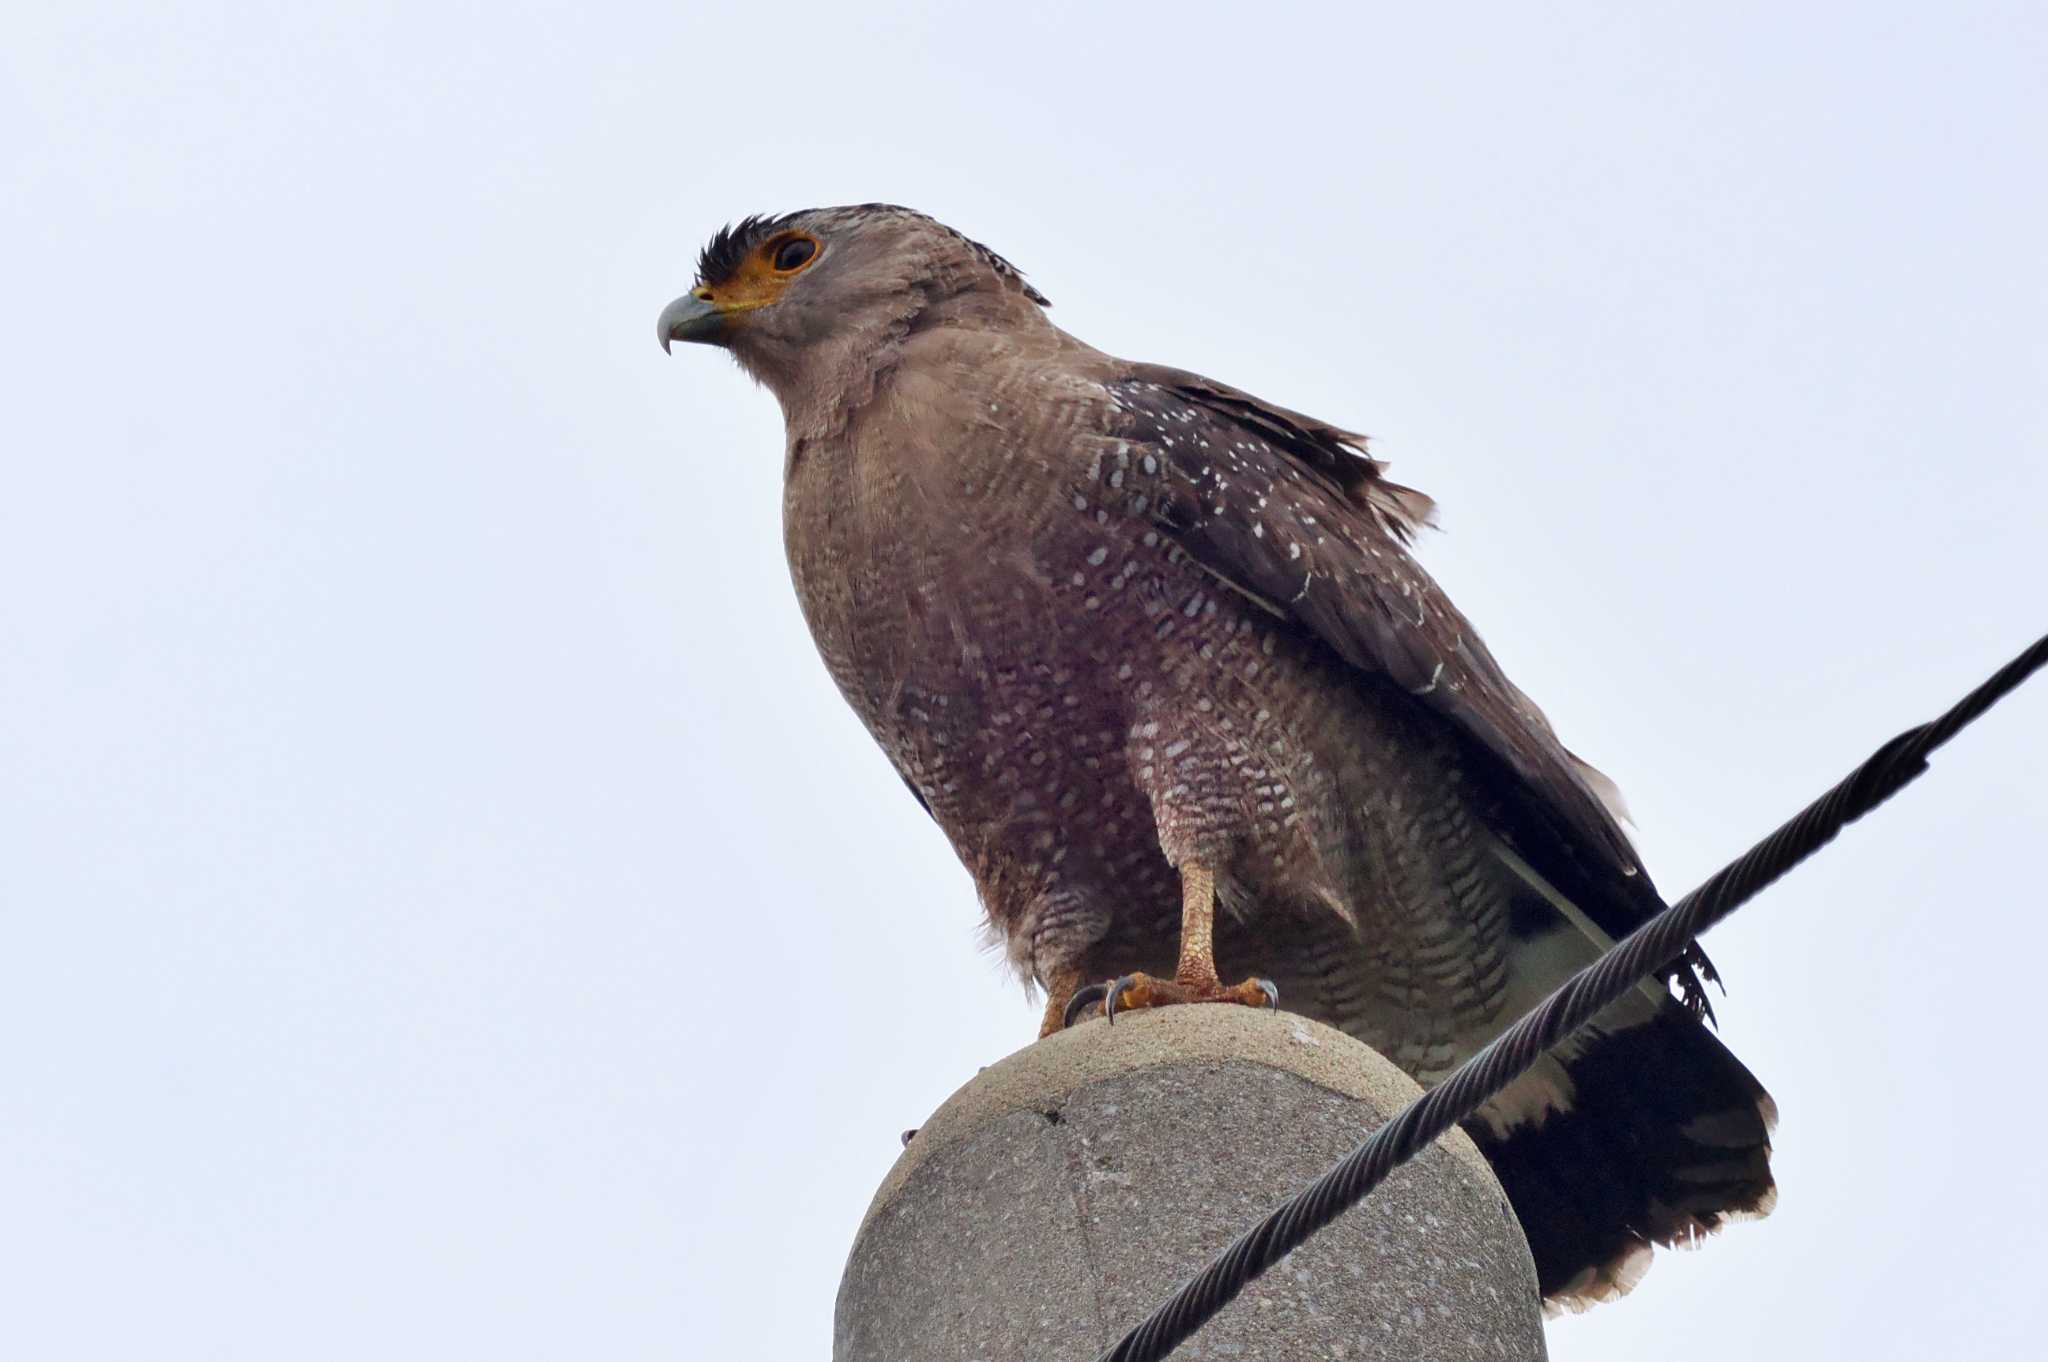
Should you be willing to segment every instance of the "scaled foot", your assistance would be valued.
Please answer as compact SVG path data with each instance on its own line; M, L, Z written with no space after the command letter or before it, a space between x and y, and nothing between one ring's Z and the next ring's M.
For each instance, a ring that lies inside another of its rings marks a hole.
M1064 1025L1071 1026L1093 1006L1113 1024L1117 1013L1189 1003L1231 1003L1260 1008L1278 1008L1278 989L1269 979L1251 978L1231 988L1215 981L1193 983L1160 979L1138 972L1110 982L1085 986L1076 992L1065 1008Z

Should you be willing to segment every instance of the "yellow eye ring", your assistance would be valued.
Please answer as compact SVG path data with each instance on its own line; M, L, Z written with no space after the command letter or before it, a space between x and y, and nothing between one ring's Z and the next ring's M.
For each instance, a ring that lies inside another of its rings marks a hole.
M794 274L809 264L816 256L818 244L814 238L798 235L773 243L767 248L771 267L777 274Z

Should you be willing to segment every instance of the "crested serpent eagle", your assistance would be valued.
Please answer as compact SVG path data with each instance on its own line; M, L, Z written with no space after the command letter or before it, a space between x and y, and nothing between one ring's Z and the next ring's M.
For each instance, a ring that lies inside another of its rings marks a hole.
M1105 355L1052 325L1042 296L1005 259L925 215L866 204L747 219L715 235L702 252L696 286L661 312L658 339L720 345L779 399L786 421L784 537L802 614L836 684L973 875L989 921L1019 972L1047 992L1046 1032L1081 1012L1209 1001L1284 1005L1358 1037L1427 1085L1664 904L1620 826L1611 786L1567 749L1408 550L1430 500L1387 479L1359 436L1196 374ZM1705 957L1695 948L1556 1049L1467 1124L1521 1218L1547 1301L1571 1308L1625 1292L1647 1267L1652 1244L1684 1242L1772 1205L1770 1096L1702 1022Z

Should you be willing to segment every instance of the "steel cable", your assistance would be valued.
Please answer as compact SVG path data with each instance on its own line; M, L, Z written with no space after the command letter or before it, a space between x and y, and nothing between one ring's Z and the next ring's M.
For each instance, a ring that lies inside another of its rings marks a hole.
M1686 949L1691 941L1833 839L1845 826L1878 806L1927 770L1926 757L2048 663L2048 636L2044 636L1938 718L1892 738L1839 783L1744 854L1583 969L1433 1089L1411 1104L1317 1180L1244 1234L1097 1360L1101 1362L1160 1362L1267 1269L1361 1200L1400 1164L1474 1112L1532 1065L1541 1054Z

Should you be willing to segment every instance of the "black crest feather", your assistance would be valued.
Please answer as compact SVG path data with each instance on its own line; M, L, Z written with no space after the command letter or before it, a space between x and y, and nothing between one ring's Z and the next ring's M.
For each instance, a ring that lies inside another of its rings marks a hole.
M749 253L768 237L783 229L794 215L751 215L722 228L711 237L700 253L697 270L699 284L718 284L732 276Z
M916 219L960 241L1001 277L1014 283L1030 300L1041 306L1050 306L1049 300L1026 281L1021 271L991 249L921 212L892 204L872 203L778 215L750 215L717 231L703 247L698 263L698 285L717 285L733 275L747 256L766 240L800 220L824 230L836 224L857 223L867 217L896 217Z

